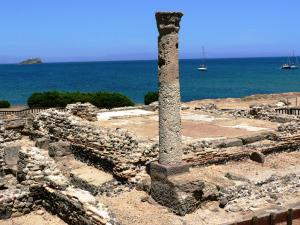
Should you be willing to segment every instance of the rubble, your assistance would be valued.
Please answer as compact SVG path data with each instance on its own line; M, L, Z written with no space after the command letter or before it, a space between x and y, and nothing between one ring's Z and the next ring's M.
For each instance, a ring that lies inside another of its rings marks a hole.
M99 110L99 109L90 103L74 103L76 104L71 104L67 105L66 110L71 114L87 120L90 121L96 121L97 119L97 114Z
M225 211L234 212L250 210L254 208L259 208L260 205L264 205L266 202L270 202L276 204L277 200L281 194L289 192L293 193L299 191L299 184L300 176L293 173L287 175L283 177L272 175L267 179L263 181L255 182L246 181L239 185L224 187L220 187L219 198L220 204L224 205L224 201L228 202L225 207Z

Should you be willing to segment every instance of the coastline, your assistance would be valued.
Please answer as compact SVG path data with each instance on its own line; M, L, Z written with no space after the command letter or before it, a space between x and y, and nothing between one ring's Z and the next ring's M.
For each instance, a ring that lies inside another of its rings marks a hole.
M285 92L281 93L261 94L255 94L238 98L213 98L201 99L189 101L182 101L182 104L192 107L196 105L205 105L209 103L213 103L217 105L220 109L227 109L238 108L240 109L249 108L250 105L255 104L272 104L276 103L281 100L286 100L288 99L292 106L296 106L296 98L299 98L297 103L300 107L300 92ZM20 104L16 105L12 105L10 108L4 109L0 109L0 111L14 111L23 110L29 107L25 104ZM143 105L142 103L136 103L136 106Z

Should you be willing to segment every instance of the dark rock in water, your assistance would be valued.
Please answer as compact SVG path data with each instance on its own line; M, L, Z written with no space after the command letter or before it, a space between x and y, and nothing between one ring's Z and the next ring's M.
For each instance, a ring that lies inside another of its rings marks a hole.
M264 163L265 161L265 157L263 153L259 152L254 152L250 155L250 159L256 162L260 163Z
M32 59L28 59L21 62L20 64L42 64L43 63L41 59L39 58L30 58Z

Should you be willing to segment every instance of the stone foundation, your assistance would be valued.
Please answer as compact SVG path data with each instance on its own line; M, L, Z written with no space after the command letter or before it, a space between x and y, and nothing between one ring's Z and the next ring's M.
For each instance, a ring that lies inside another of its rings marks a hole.
M105 206L96 200L89 192L73 187L66 177L64 177L57 167L53 159L48 156L48 151L34 147L22 147L19 152L19 156L17 162L17 179L12 176L13 182L9 187L8 184L1 185L3 190L0 190L0 219L4 219L29 213L43 207L56 214L69 224L73 224L100 225L98 224L114 225L119 224Z
M217 199L218 195L217 188L201 180L199 176L194 176L192 173L188 172L188 165L171 166L171 167L161 165L153 163L151 166L151 186L150 193L152 198L159 203L171 209L175 213L179 215L184 216L185 214L194 212L199 206L209 199Z
M105 206L94 199L87 191L83 191L80 189L75 189L71 187L64 191L57 190L50 188L45 188L43 199L43 206L52 213L56 214L66 222L71 225L109 225L117 225L119 224L107 210Z

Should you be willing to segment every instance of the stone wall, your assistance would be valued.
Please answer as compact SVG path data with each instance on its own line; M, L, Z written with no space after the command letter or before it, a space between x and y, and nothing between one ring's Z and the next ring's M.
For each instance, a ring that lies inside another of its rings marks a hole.
M13 183L12 187L4 191L0 191L0 219L9 218L12 216L17 216L24 213L25 214L42 206L61 217L62 219L70 224L76 224L97 225L101 224L112 225L117 225L118 223L114 217L105 206L98 201L89 192L73 187L70 183L67 178L63 176L59 169L57 168L54 160L48 156L48 151L34 147L22 147L19 153L18 172L18 182Z
M6 142L9 142L21 139L21 134L17 131L13 129L8 129L3 125L0 124L0 145Z
M112 172L115 177L126 180L134 177L147 166L150 162L158 159L158 145L157 140L145 139L140 138L128 131L123 129L110 129L104 128L72 115L68 113L60 112L53 110L49 110L36 115L26 128L32 137L42 137L57 141L58 140L67 141L71 143L71 150L78 159L89 163L99 168ZM188 162L192 162L196 163L225 161L227 156L230 159L249 156L249 152L240 148L251 143L267 139L276 139L272 133L266 133L257 135L217 141L198 141L200 140L189 141L185 140L183 146L184 160ZM233 150L224 150L220 151L221 148L229 148L232 147L237 147Z
M97 201L89 192L74 188L70 187L63 191L61 190L57 190L47 187L46 186L43 198L43 206L48 210L55 214L56 214L69 224L72 225L79 225L77 224L86 225L118 225L119 223L114 218L112 214L108 212L107 208L102 204Z
M12 216L17 217L15 216L20 216L24 214L30 213L32 210L36 210L40 208L42 201L37 197L39 196L37 192L33 192L29 191L28 187L21 185L19 185L12 189L1 190L0 201L0 219L7 219L11 217Z
M195 110L200 110L206 112L217 114L217 115L228 114L235 117L245 118L256 119L264 120L268 120L272 122L283 123L291 122L293 121L300 122L300 120L298 116L294 115L285 115L276 113L275 109L279 107L276 106L259 104L261 105L251 105L249 109L248 110L242 109L234 109L224 110L218 109L216 105L212 103L198 107L195 107Z
M96 121L97 119L97 113L99 110L98 108L93 105L89 103L78 103L74 104L71 104L67 105L66 110L71 114L87 120L90 121Z
M91 161L105 167L109 166L110 171L112 169L115 176L126 179L135 175L140 169L139 167L146 164L146 162L153 159L152 154L156 156L158 151L156 142L149 140L143 140L126 130L118 129L108 129L99 127L79 118L69 114L52 110L48 110L48 111L38 114L31 122L29 127L26 127L32 137L46 137L55 140L69 141L72 145L72 149L76 154L78 158L85 159L85 161Z

